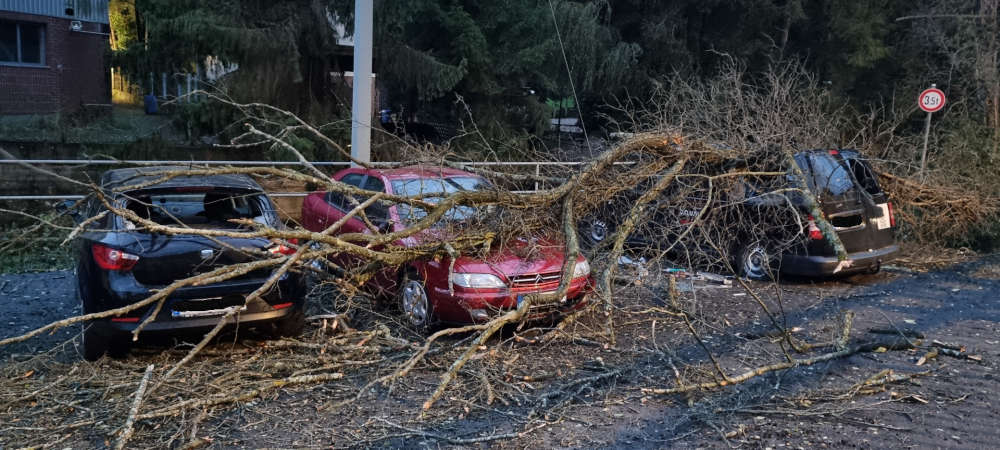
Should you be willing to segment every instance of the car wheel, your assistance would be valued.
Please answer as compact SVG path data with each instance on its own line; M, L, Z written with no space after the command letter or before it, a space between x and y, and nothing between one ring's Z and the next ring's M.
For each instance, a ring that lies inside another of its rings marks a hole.
M597 218L592 218L583 222L579 230L580 242L587 248L593 248L605 241L610 236L609 228L609 224L604 220Z
M87 322L83 326L82 342L84 359L88 361L96 361L106 354L109 349L110 336L104 328L103 324L96 322Z
M752 280L765 281L772 279L772 257L771 253L765 246L758 243L754 243L745 247L740 253L737 261L739 273L739 275Z
M419 331L424 332L429 331L433 322L433 312L431 303L427 295L424 283L417 273L411 271L404 276L401 285L399 294L400 304L403 313L409 324Z
M301 335L305 326L305 311L301 308L294 308L294 306L288 316L283 317L274 323L275 335L281 337L293 337Z

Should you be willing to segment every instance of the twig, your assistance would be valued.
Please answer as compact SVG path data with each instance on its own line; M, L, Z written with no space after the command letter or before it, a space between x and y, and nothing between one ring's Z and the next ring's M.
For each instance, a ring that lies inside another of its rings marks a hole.
M122 432L119 439L116 444L115 448L121 450L126 444L131 437L133 432L135 421L145 393L147 385L154 369L154 364L151 364L146 367L145 373L139 384L138 388L135 393L135 396Z
M411 428L400 425L379 417L375 417L375 419L388 425L415 435L444 441L456 445L466 445L504 439L511 439L524 436L551 424L546 422L525 431L490 435L473 438L455 438Z
M821 355L811 358L800 359L759 367L730 378L726 381L715 381L666 389L658 388L643 388L642 392L646 393L664 395L688 392L701 389L710 389L724 386L728 384L739 384L757 376L776 371L789 369L801 366L810 366L814 364L848 356L861 352L869 352L881 348L892 350L915 348L913 344L907 341L901 342L872 342Z
M293 385L324 382L343 378L343 373L328 373L326 374L299 376L270 381L255 389L240 394L219 396L203 399L194 399L186 400L172 406L166 407L149 413L138 415L135 419L140 420L163 417L169 417L189 408L203 408L242 401L258 397L267 392L280 388Z

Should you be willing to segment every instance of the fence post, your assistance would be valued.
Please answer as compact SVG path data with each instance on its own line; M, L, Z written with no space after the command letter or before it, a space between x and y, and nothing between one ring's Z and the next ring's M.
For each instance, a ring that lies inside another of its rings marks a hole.
M192 78L190 73L186 73L186 93L184 94L189 95L192 91ZM191 102L191 98L187 96L186 100L187 102Z
M540 164L536 162L535 167L535 173L536 179L534 183L534 190L536 193L539 189L539 185L538 178L540 175Z
M161 72L161 79L162 83L161 85L162 89L161 94L162 98L166 99L167 97L167 76L165 72Z

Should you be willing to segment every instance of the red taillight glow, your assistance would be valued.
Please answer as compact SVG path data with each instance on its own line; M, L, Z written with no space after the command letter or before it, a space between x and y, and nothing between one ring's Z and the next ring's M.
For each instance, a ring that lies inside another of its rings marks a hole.
M896 226L896 220L894 214L893 206L891 202L887 202L887 207L889 216L890 224L891 228Z
M273 254L292 255L296 253L297 249L280 243L276 243L273 247L268 248L268 252ZM287 242L294 245L298 245L298 238L292 238L287 240Z
M92 244L92 251L93 257L98 266L105 270L122 271L127 271L132 269L139 260L139 256L135 255L116 249L111 248L100 244Z
M292 306L294 304L291 302L286 302L288 303L284 303L273 305L272 304L272 308L276 310L284 309Z
M838 155L839 153L838 151L834 149L830 149L829 152L830 155Z
M808 234L810 239L815 240L820 240L825 239L821 231L815 222L815 218L811 215L807 216L808 224Z
M112 322L133 323L137 323L140 319L137 317L118 317L110 319Z

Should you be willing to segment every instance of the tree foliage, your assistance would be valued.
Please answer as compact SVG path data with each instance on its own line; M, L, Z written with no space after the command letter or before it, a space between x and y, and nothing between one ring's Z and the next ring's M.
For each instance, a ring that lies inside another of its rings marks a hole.
M588 123L597 122L601 106L617 97L645 99L669 87L672 76L712 77L732 59L746 67L748 75L765 72L777 61L795 61L859 111L912 96L933 81L965 109L960 115L992 130L1000 123L1000 88L998 84L996 0L962 3L939 0L678 0L667 2L650 0L381 0L375 2L375 47L381 108L389 107L407 121L457 123L470 115L487 130L541 133L552 115L577 115L577 105ZM209 2L190 0L116 0L111 4L119 64L137 73L186 70L209 55L240 64L240 87L255 100L270 101L300 112L317 104L331 106L348 103L329 94L329 72L349 69L349 52L334 45L339 33L332 25L340 21L349 35L353 27L353 3L348 0L224 0ZM575 108L552 108L571 98ZM119 14L133 5L134 18Z

